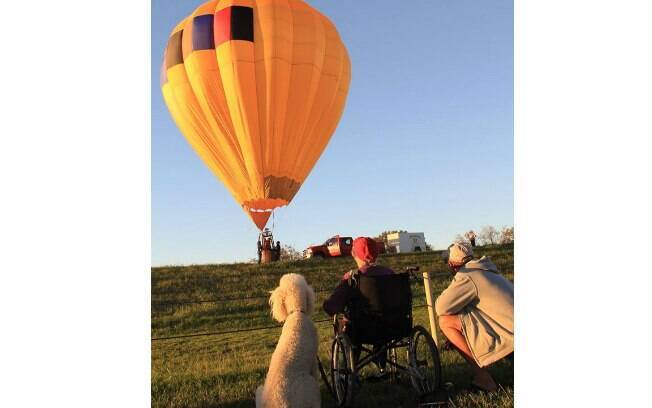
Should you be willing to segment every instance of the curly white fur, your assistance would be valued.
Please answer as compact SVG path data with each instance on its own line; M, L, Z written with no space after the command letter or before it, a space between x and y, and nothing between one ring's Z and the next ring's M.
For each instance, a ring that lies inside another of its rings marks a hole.
M317 330L311 318L314 306L315 296L313 290L307 283L304 277L298 274L285 274L280 280L279 286L272 293L269 301L274 319L284 323L277 346L272 356L269 368L264 385L259 386L256 392L256 408L305 408L320 407L319 377L316 359L318 344Z

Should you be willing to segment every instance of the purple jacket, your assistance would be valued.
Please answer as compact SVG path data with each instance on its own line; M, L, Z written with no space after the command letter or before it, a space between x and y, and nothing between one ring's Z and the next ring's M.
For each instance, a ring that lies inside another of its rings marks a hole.
M346 273L329 298L324 301L323 306L324 311L329 315L332 315L343 312L345 307L349 302L353 295L357 293L358 289L350 284L349 282L351 271ZM368 266L366 265L358 270L360 274L368 276L376 276L389 275L395 272L390 268L378 265L374 265Z

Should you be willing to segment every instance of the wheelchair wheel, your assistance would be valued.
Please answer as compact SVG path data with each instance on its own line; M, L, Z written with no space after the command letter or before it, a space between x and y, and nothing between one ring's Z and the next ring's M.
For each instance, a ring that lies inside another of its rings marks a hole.
M408 353L410 379L415 390L421 395L425 395L435 392L441 385L441 365L438 351L434 342L430 334L421 326L415 326L412 331Z
M338 334L333 341L331 352L331 380L338 407L345 407L350 405L353 398L356 374L353 356L352 347L346 334Z

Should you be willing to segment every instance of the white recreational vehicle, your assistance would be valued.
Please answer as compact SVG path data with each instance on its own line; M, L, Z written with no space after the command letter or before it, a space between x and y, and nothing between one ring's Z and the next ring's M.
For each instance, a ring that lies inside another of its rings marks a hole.
M389 248L393 248L398 253L404 253L424 251L426 250L426 245L424 233L396 232L398 233L387 234L387 243Z

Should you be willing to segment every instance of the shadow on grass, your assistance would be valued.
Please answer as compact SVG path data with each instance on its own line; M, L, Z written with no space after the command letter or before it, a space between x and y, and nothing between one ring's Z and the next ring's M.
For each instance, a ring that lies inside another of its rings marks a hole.
M165 378L161 376L153 377L151 387L152 407L198 407L255 407L255 391L258 386L263 383L266 370L259 369L232 373L218 373L211 375L187 375Z

